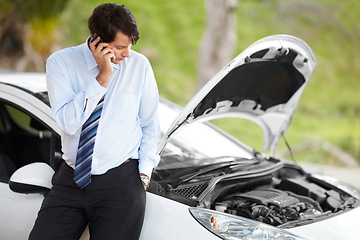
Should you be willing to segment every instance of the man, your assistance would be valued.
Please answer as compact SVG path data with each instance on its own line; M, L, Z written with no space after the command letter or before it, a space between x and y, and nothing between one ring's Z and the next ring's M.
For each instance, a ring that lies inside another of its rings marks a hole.
M139 38L139 31L133 15L125 6L116 4L103 4L95 8L89 19L88 24L91 35L84 44L74 47L61 50L51 55L47 62L47 80L50 102L57 122L61 129L62 149L64 162L53 178L53 187L44 200L29 239L65 239L79 239L88 224L91 239L139 239L145 208L145 193L153 168L158 164L157 145L160 135L160 131L157 110L159 97L156 83L152 69L148 61L143 55L131 50L131 45L136 43Z

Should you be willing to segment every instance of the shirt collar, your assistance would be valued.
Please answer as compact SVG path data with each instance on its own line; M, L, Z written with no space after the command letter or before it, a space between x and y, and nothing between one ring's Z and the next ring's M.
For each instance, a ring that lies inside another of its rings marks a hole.
M97 67L98 65L95 60L90 49L88 45L88 41L90 40L90 35L84 44L83 43L84 49L84 54L86 62L89 71ZM113 67L113 68L117 69L121 69L120 68L119 64L117 64L111 63Z

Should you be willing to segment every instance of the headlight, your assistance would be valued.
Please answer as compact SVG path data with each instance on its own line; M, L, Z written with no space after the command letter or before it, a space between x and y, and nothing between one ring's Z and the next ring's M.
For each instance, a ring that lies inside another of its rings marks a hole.
M207 229L222 239L229 240L306 240L281 229L266 225L255 221L240 217L224 213L218 212L211 210L199 208L188 208L193 217Z

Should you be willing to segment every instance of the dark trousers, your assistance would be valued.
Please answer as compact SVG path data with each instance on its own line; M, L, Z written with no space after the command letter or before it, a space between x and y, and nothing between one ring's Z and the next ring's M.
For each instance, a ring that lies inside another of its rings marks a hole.
M30 240L49 240L54 239L64 240L79 239L87 225L89 224L90 236L91 240L109 240L113 239L122 240L135 240L139 238L144 216L146 196L139 174L137 160L132 160L112 169L102 175L93 175L91 183L82 190L75 183L73 179L74 170L65 163L63 163L60 169L53 177L53 187L45 198L32 231L29 237Z

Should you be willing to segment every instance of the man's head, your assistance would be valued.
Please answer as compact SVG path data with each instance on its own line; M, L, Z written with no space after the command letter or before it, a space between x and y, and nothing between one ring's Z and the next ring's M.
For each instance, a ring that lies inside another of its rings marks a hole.
M92 37L96 36L100 36L104 41L109 43L114 41L117 34L120 30L124 34L130 37L133 45L135 45L139 38L140 34L136 21L133 15L130 10L125 7L124 5L120 5L115 3L105 3L107 4L102 4L95 8L93 12L88 21L88 26Z

